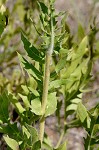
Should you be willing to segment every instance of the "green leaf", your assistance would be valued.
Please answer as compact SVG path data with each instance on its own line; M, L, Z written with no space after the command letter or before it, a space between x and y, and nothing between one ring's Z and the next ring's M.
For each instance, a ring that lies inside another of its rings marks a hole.
M99 134L97 134L99 131L99 124L95 124L93 130L93 136L94 138Z
M82 97L82 93L81 93L76 96L81 99Z
M41 106L41 102L39 98L36 98L31 101L31 106L30 107L32 112L36 114L37 115L42 115Z
M82 101L80 100L82 99L76 98L74 99L72 99L71 102L76 104Z
M67 150L67 143L66 142L64 143L63 144L59 146L60 147L54 150Z
M75 77L70 77L69 79L69 83L68 81L66 85L66 91L67 89L70 94L71 92L72 91L78 88L77 85L77 79L73 78Z
M82 74L81 70L82 68L80 64L71 75L72 77L80 79Z
M18 95L22 98L23 101L26 108L29 108L30 106L30 104L27 96L25 96L19 93Z
M4 28L0 23L0 37L3 32L4 30Z
M52 92L54 93L50 93L48 96L48 99L45 113L45 116L48 116L54 113L57 107L57 103L56 92Z
M9 124L6 123L5 125L1 124L3 125L0 125L0 133L3 133L8 135L12 137L10 138L16 138L16 140L19 140L17 141L22 140L22 135L21 137L22 133L18 128L17 125L16 121L15 123L11 124L7 123Z
M47 134L45 132L44 134L44 138L42 148L45 149L49 150L53 150L51 140Z
M77 59L79 57L84 55L86 51L86 49L88 42L88 37L86 35L81 42L77 50L77 53L74 58Z
M57 64L55 69L57 73L62 69L63 69L66 63L66 57L65 57L61 59L60 59L58 63Z
M55 0L50 0L51 4L54 4Z
M40 55L40 52L31 44L23 34L21 34L21 38L23 42L24 46L25 49L28 54L28 56L34 60L39 62L42 63L43 61Z
M5 137L7 136L3 136L5 141L6 141L7 145L13 150L19 150L19 145L17 141L8 137L9 136Z
M9 101L12 102L12 103L21 115L25 110L21 104L13 94L9 93L8 98L9 96Z
M82 123L83 123L85 119L86 119L88 115L87 110L84 105L80 102L81 103L78 103L77 109L77 113Z
M53 150L53 148L54 147L50 146L44 142L43 143L42 145L43 149L49 150Z
M24 126L22 126L22 127L23 136L25 134L29 140L30 137L30 134L26 127Z
M41 143L42 142L38 141L34 143L32 149L33 150L41 150Z
M92 117L93 115L95 119L97 119L99 115L99 103L98 103L95 108L91 109L93 110L92 115Z
M87 117L87 128L90 128L91 124L91 119L88 115Z
M1 95L0 96L0 120L4 122L7 122L9 117L8 107L9 105L9 100L8 96L6 92L5 92Z
M6 8L3 4L0 9L0 13L3 14L6 12Z
M29 87L30 87L35 90L36 90L38 86L37 83L37 78L35 81L35 77L34 79L30 74L29 77L29 83L28 88L30 93L30 91ZM40 80L39 82L41 82Z
M81 61L79 65L71 75L73 77L80 79L83 72L83 74L85 74L87 70L87 66L88 68L87 64L88 65L89 58L85 59L83 59L82 62Z
M27 86L25 85L21 85L21 86L27 96L29 94L29 90Z
M29 87L29 89L34 95L38 97L39 96L40 96L38 92L37 91L37 90L32 89L34 88Z
M63 78L68 78L71 74L72 73L76 70L77 65L80 63L81 59L82 58L77 58L79 59L76 59L72 61L70 66L69 67L66 71L67 72L63 74L62 77Z
M29 132L31 136L32 145L33 144L37 141L38 141L38 133L36 129L32 126L27 124L25 124L27 128L27 129Z
M41 10L44 14L48 14L48 10L47 6L43 3L42 2L38 2L39 5Z
M36 77L34 78L42 80L42 73L41 73L31 64L23 57L18 53L18 56L21 63L21 66L28 72L30 72L28 73L34 76L32 77Z
M81 41L84 37L85 36L85 32L84 29L80 23L78 26L78 32L77 39Z
M8 17L8 13L4 5L2 5L0 9L0 37L3 32L7 24L6 17Z
M55 80L51 82L50 81L49 89L54 88L58 88L62 85L66 85L69 81L68 79L62 79L60 80Z
M68 11L66 14L66 11L64 15L63 13L64 16L61 21L62 26L61 31L61 33L67 32L70 33L70 29L67 23L66 24L66 20L69 14L68 15Z
M77 110L77 104L69 104L71 105L67 106L66 111L75 110Z

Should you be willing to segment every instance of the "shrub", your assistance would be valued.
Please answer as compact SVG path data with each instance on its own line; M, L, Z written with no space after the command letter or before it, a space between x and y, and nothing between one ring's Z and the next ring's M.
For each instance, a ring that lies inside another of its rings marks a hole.
M66 141L61 145L62 140L66 133L69 128L78 127L83 127L86 131L87 135L85 139L84 145L86 150L90 150L94 148L99 142L98 134L99 124L99 103L89 111L82 103L82 96L83 92L86 92L86 87L92 77L91 72L93 59L92 50L89 44L91 39L90 34L84 37L83 38L80 43L75 43L70 33L67 29L67 26L65 21L66 13L62 13L56 14L54 7L54 0L50 0L48 7L43 3L41 2L38 3L40 10L40 23L41 28L39 32L36 27L36 30L40 37L40 45L36 47L29 42L24 31L21 31L21 39L23 43L24 48L28 56L25 57L18 53L23 75L28 75L29 81L26 85L22 85L23 93L18 93L18 98L14 95L8 91L4 91L0 97L0 132L5 134L3 137L7 144L9 149L16 150L24 150L28 149L35 150L45 149L50 150L65 150L67 146L67 142ZM62 133L56 147L53 147L48 137L44 133L45 121L47 117L55 113L58 120L59 130L62 125L60 121L60 113L62 102L64 105L64 125ZM9 105L14 105L15 109L18 114L18 121L13 122L8 110ZM74 115L72 120L69 122L66 121L68 116ZM58 17L61 16L61 26L58 25ZM39 125L39 130L35 125L37 121ZM62 100L59 98L62 97Z

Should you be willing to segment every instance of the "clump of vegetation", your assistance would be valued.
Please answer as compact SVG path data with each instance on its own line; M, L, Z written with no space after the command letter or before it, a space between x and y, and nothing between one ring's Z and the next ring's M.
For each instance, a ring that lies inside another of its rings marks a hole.
M91 30L89 35L83 35L80 43L74 42L73 37L71 36L69 28L66 23L66 13L62 13L56 14L54 7L54 0L50 0L48 7L44 3L38 2L40 10L40 30L34 25L37 32L40 38L40 44L34 46L28 39L25 32L21 28L21 38L25 50L27 55L24 56L18 52L18 56L20 61L20 65L22 69L22 72L25 77L27 76L26 83L22 83L21 87L23 90L23 92L17 94L17 96L8 90L4 90L0 96L0 133L4 134L3 138L6 142L8 146L8 150L27 150L25 149L36 150L44 149L49 150L66 150L67 145L67 141L63 142L63 138L67 132L68 128L79 127L83 127L86 131L86 136L84 144L86 150L90 150L94 148L99 142L98 130L99 128L99 103L89 111L82 103L82 97L83 93L87 91L86 87L92 77L91 72L94 58L97 54L97 48L94 52L94 47L92 42L97 32L96 26ZM59 131L62 127L60 138L56 146L52 145L50 140L45 133L45 119L55 113L58 120L58 125ZM9 107L13 106L18 115L17 121L14 121L9 112ZM61 124L60 117L60 113L62 104L64 104L64 124ZM73 119L69 122L67 122L67 117L73 114ZM58 24L58 17L61 17L61 25ZM39 128L36 127L36 124L39 124ZM33 22L31 18L32 24Z

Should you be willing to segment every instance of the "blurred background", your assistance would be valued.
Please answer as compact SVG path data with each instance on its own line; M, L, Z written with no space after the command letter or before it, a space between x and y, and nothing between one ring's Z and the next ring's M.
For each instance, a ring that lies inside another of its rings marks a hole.
M35 26L34 28L32 21L31 23L30 16L39 30L40 27L38 13L39 15L39 12L37 2L36 0L0 0L0 7L3 3L6 6L9 12L8 16L8 24L6 28L0 38L0 93L2 93L6 88L17 96L17 93L22 91L21 85L24 84L26 79L22 74L20 67L19 62L16 51L21 53L21 54L25 55L25 54L21 40L20 35L20 28L22 28L26 33L29 40L35 45L35 44L39 44L39 39L38 35L35 31ZM56 0L55 3L55 7L57 12L62 11L66 11L67 15L67 17L66 22L69 27L70 32L75 42L79 42L82 40L83 36L90 33L90 29L99 29L99 0ZM90 91L83 95L83 100L86 106L86 107L90 108L94 105L99 102L99 33L95 31L94 36L94 44L93 42L94 47L97 51L97 55L94 58L93 68L92 72L93 76L93 80L89 85ZM83 145L83 140L82 138L85 134L83 129L79 128L78 129L74 128L74 129L69 130L65 138L68 140L68 150L84 150ZM51 138L54 143L55 145L59 137L59 133L56 133L55 125L57 121L53 115L52 117L47 119L46 124L46 131L47 133ZM2 140L0 143L3 146ZM47 0L45 0L46 5L47 4ZM51 123L50 121L51 118Z

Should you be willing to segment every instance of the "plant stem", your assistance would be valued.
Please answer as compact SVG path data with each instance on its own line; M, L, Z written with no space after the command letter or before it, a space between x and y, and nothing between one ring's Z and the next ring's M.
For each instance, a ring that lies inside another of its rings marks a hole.
M63 139L64 135L64 131L63 130L60 136L59 140L55 148L56 149L59 147Z
M54 47L54 33L53 20L52 13L51 16L51 43L49 48L46 53L45 64L45 71L43 83L43 88L42 103L42 116L40 120L40 125L39 138L41 142L41 145L43 140L44 135L45 121L45 113L47 101L48 93L48 89L50 77L50 67L52 56L53 51Z
M96 123L96 120L91 120L94 122L92 126L91 127L90 136L89 134L87 145L86 143L87 147L86 149L89 150L91 150L91 139L92 141L94 127Z
M67 121L66 123L67 116L66 111L67 103L66 102L67 94L65 92L64 101L64 133L66 133Z
M45 66L45 74L43 84L43 88L42 103L42 114L43 114L40 121L40 130L39 137L42 144L42 142L44 134L45 118L45 115L44 117L47 102L48 93L48 89L50 74L50 67L51 55L48 54L48 51L46 54L46 58L45 63L46 61Z

